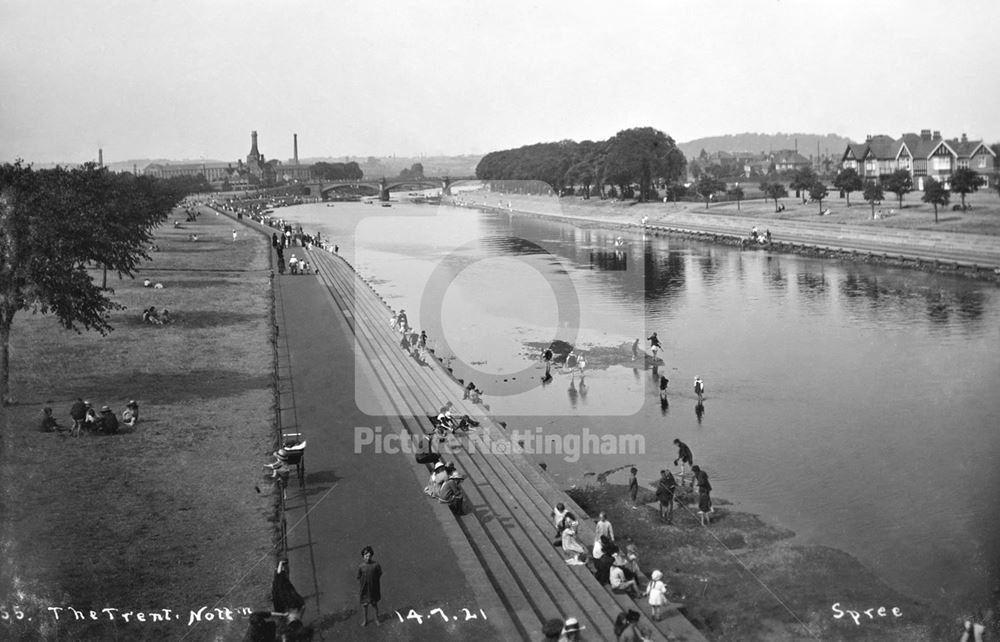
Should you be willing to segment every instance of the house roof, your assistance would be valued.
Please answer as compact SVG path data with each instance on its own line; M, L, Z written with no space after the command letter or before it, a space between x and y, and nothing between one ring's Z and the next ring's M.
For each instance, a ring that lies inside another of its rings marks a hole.
M800 164L809 164L810 162L806 157L793 150L779 150L773 154L773 160L775 164L793 165Z

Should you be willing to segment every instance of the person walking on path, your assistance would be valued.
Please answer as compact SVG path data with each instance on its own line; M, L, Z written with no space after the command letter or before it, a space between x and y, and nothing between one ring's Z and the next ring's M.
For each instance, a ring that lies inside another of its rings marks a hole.
M661 520L666 519L667 523L672 522L672 518L674 507L674 496L677 484L674 478L670 472L666 470L661 470L661 477L657 485L656 494L659 504L659 512Z
M600 558L603 552L601 544L602 536L609 541L613 542L615 538L612 524L607 520L606 513L602 511L599 514L599 518L595 525L595 530L593 548L593 558Z
M638 471L636 467L631 467L628 482L628 491L632 506L633 509L637 508L637 494L639 488L637 478L637 473Z
M696 376L694 382L694 391L697 396L699 403L703 401L704 394L705 388L703 380L698 376Z
M369 605L374 609L374 622L380 627L378 608L378 603L381 598L380 582L382 574L381 565L373 560L375 550L370 546L365 546L362 550L362 556L363 560L357 571L357 577L360 587L360 601L363 608L363 621L361 626L367 626L369 622L368 615Z
M661 403L667 401L667 391L669 380L665 376L661 375L659 382L659 391Z
M698 466L692 466L692 471L694 474L693 484L697 482L699 496L698 511L699 517L703 526L707 526L710 522L710 515L713 511L710 495L712 488L707 473Z
M693 466L693 456L692 452L688 446L677 438L672 441L678 448L678 456L673 462L676 467L680 461L680 473L682 484L683 482L685 471L685 465Z

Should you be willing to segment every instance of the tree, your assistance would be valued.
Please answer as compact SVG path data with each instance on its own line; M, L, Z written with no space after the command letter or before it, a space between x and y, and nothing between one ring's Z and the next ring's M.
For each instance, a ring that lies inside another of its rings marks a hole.
M645 201L655 178L670 182L679 179L685 171L686 163L683 153L678 150L672 138L660 131L650 127L643 127L619 131L608 143L605 159L606 172L608 176L616 176L620 185L625 186L621 179L627 177L631 183L639 183L639 201Z
M959 168L952 176L950 181L951 191L959 193L961 196L962 208L964 212L967 208L965 198L966 194L976 192L984 183L984 179L973 170L968 168Z
M422 163L413 163L409 169L402 169L400 172L399 177L403 179L420 179L424 178L424 169Z
M737 201L738 211L739 213L740 209L740 204L745 195L743 188L737 184L732 188L727 191L727 193L729 196Z
M933 204L935 215L935 223L938 223L938 206L947 206L950 199L950 194L949 190L945 188L944 184L929 176L924 182L924 193L922 197L923 202Z
M790 188L795 190L797 194L807 191L817 182L818 178L811 167L805 167L794 170L789 186Z
M864 182L855 169L848 168L841 171L834 180L834 187L845 192L847 199L847 206L850 207L850 194L855 191L861 191L864 186Z
M71 170L60 168L36 171L19 162L0 166L0 399L4 405L10 402L10 334L15 313L28 310L54 315L65 328L81 332L81 328L106 334L110 331L109 312L124 308L109 297L113 292L96 284L87 267L98 263L121 277L132 277L141 260L150 259L145 249L151 244L153 228L167 218L170 211L185 194L174 184L144 176L111 173L93 163Z
M819 202L819 211L822 216L823 206L822 204L823 200L828 194L828 189L821 181L817 180L809 187L809 193L811 198Z
M870 203L872 212L872 217L874 220L875 210L875 205L884 199L884 195L882 187L880 184L873 182L869 182L865 185L863 193L864 199Z
M775 203L775 211L778 212L778 199L788 196L788 192L785 186L779 182L764 181L760 183L760 189L764 194L766 199L767 198L773 199Z
M695 188L698 194L702 196L706 205L707 210L709 207L709 203L714 193L725 190L725 184L711 175L706 173L698 181Z
M883 177L883 182L885 189L896 194L897 196L900 209L902 209L902 202L903 196L913 190L912 179L909 172L905 169L901 169L893 172L893 173Z

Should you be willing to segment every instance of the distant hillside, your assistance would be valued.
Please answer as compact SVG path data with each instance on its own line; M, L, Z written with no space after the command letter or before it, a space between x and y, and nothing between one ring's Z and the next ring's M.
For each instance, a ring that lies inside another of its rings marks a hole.
M822 135L799 133L780 133L775 134L743 133L701 138L677 144L688 159L696 158L703 148L709 154L719 151L761 153L786 149L796 149L805 157L816 156L818 143L820 156L831 155L837 156L842 153L848 143L853 142L848 138L833 134Z

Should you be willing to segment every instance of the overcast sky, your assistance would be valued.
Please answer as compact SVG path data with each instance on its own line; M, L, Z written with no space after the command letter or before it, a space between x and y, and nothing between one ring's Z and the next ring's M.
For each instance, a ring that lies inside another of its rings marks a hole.
M298 133L300 157L483 153L542 141L604 139L625 128L652 125L682 142L703 136L745 132L835 133L862 140L867 133L898 134L930 127L945 135L1000 141L999 2L995 0L840 0L834 1L716 0L629 2L471 2L467 0L415 2L297 0L0 0L0 160L82 162L96 158L100 146L106 162L149 157L230 160L247 155L250 130L258 130L260 150L267 158L291 158L293 133Z

